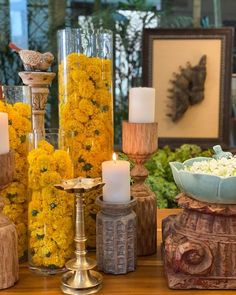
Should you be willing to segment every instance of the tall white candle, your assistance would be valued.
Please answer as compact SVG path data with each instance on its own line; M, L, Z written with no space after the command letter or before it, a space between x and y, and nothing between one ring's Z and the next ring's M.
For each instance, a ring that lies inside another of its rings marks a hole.
M155 88L139 87L137 88L131 88L129 94L129 122L132 123L151 123L155 122Z
M106 161L102 163L102 179L105 184L103 188L103 200L106 202L118 203L129 202L130 200L130 162L122 160L117 160L113 154L113 161Z
M9 152L9 139L8 122L8 114L3 112L0 112L0 154L5 154Z

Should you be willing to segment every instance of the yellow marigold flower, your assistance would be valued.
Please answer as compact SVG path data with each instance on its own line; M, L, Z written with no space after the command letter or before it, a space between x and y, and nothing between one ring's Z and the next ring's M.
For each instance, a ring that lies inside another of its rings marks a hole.
M35 165L40 172L43 173L49 171L54 171L56 168L56 163L52 155L44 154L42 154L37 157Z
M35 161L37 160L39 156L44 155L46 155L47 154L45 150L41 148L36 148L38 149L34 149L29 153L27 158L28 160L29 165L34 165Z
M78 91L80 97L86 98L88 99L92 97L94 93L95 89L93 82L89 80L85 81L81 81L77 82L75 86L76 86L76 91Z
M7 109L6 105L4 101L0 100L0 112L7 112Z
M85 113L89 116L91 116L93 113L93 106L92 102L86 99L81 99L79 103L79 107L81 111Z
M30 119L31 115L31 109L29 105L24 103L18 102L14 104L13 108L19 115L28 119Z
M53 155L57 168L57 170L61 177L66 179L67 177L68 179L73 177L73 166L70 157L66 151L58 150L56 150Z
M51 154L54 152L54 148L53 145L52 145L45 140L41 140L39 143L38 148L40 148L46 152L46 153Z
M41 174L40 181L40 185L43 187L49 185L53 185L60 182L61 181L61 177L59 173L55 171L46 171L46 172Z

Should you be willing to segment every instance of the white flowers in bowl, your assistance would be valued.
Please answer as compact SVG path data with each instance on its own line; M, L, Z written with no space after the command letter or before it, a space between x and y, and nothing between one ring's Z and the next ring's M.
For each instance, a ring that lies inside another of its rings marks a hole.
M194 162L190 165L184 166L184 170L187 171L195 173L201 173L214 175L222 177L225 177L236 176L236 157L234 156L235 157L216 159L209 159L202 161L197 162L199 161Z

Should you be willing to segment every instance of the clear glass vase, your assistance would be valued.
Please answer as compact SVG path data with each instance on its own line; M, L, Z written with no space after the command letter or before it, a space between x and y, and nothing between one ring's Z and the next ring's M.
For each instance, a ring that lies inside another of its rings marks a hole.
M3 212L15 223L18 236L18 254L20 262L27 261L27 194L28 172L27 158L28 152L28 135L31 131L31 104L30 89L26 86L2 86L3 101L0 101L0 111L8 112L9 122L10 148L14 151L15 163L14 181L0 193L4 200L4 207Z
M59 64L59 122L60 130L64 132L65 136L65 145L70 152L73 161L75 176L93 177L97 177L101 176L101 163L106 160L111 160L113 149L113 109L112 86L112 32L107 30L87 31L67 28L58 32ZM95 247L96 243L96 214L98 209L95 203L96 194L89 195L85 198L86 206L85 210L86 226L86 231L88 238L88 247Z
M54 131L48 134L46 130L45 140L40 140L36 148L30 151L28 156L29 168L29 187L31 196L29 201L28 216L29 266L31 270L45 274L53 274L64 271L66 261L71 258L74 250L74 246L73 242L74 236L74 199L72 195L54 188L54 184L58 184L63 179L68 179L73 178L73 166L69 154L62 149L58 149L59 137L58 131ZM35 133L31 135L31 141L35 144Z

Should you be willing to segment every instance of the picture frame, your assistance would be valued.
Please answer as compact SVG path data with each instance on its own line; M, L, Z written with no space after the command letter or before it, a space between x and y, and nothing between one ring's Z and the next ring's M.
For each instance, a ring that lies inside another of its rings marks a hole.
M171 147L177 147L183 144L196 144L204 148L209 148L219 143L224 148L229 148L231 107L231 87L233 40L234 30L230 27L225 28L213 28L158 29L144 29L143 40L143 87L154 87L156 90L156 119L158 123L158 140L159 148L169 144ZM206 77L204 87L204 99L196 105L190 106L181 118L176 122L172 122L171 118L167 115L170 110L168 106L170 93L168 89L176 87L170 80L175 78L174 73L180 73L180 67L187 67L188 61L193 66L197 65L200 59L205 53L206 57Z

